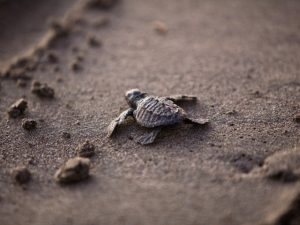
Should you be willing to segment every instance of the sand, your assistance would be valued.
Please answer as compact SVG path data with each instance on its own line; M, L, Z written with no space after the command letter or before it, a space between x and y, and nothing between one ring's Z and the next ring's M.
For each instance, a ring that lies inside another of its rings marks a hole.
M0 107L0 224L6 225L73 224L159 224L163 225L228 224L299 224L299 179L300 171L299 122L295 119L300 110L300 2L295 0L282 1L212 0L191 1L155 0L122 0L109 8L87 7L84 1L33 1L25 7L19 6L10 7L7 2L0 5L1 28L0 43L1 77ZM149 93L161 96L180 94L189 94L198 96L197 103L180 105L194 117L208 118L211 122L207 129L201 129L188 125L176 126L164 129L153 145L141 146L133 140L147 131L133 123L120 127L112 139L106 139L106 128L112 119L128 107L124 99L125 90L138 88ZM90 160L90 178L79 183L61 186L56 183L53 177L56 171L68 160L78 154L76 147L88 140L95 145L95 154ZM20 98L26 99L28 106L22 118L8 118L7 109ZM31 181L21 186L15 183L10 171L23 165L31 172ZM30 91L32 81L38 81L55 91L54 98L41 98ZM39 126L29 132L22 128L23 119L34 119ZM286 183L285 174L291 173L297 177ZM164 26L166 32L157 32L157 21ZM57 21L50 26L45 17L52 17ZM30 0L15 0L13 4L23 4ZM20 19L11 21L11 15L17 14ZM19 86L20 80L28 84Z

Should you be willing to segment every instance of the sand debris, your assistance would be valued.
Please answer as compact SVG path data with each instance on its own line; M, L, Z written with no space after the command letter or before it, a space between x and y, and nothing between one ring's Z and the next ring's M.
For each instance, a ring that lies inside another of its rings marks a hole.
M32 130L36 129L37 125L37 122L35 120L31 119L24 119L22 122L22 128L29 131Z
M55 93L53 88L49 87L46 83L43 83L43 84L37 81L33 81L31 89L31 92L39 97L44 98L54 98Z
M266 178L271 181L283 183L290 183L295 182L300 180L300 153L299 149L295 148L297 149L288 150L280 152L275 153L266 158L262 166L262 167L256 169L253 173L258 174Z
M82 66L81 66L79 61L78 60L77 58L75 61L70 64L70 69L76 72L82 70Z
M31 174L29 170L24 166L21 166L14 168L11 173L13 178L16 183L20 184L24 184L29 182L31 178Z
M17 59L3 70L1 71L0 76L1 77L13 79L17 80L18 79L29 80L32 78L28 73L28 71L32 71L36 69L37 63L36 57L33 55L29 55L31 56L17 58Z
M99 40L93 35L89 35L87 38L87 41L90 47L100 47L102 44L103 43Z
M95 153L95 146L87 140L82 144L78 145L78 147L76 149L77 152L80 157L92 157Z
M65 183L63 184L78 182L86 179L89 177L90 161L90 160L86 158L77 157L75 158L69 159L67 162L58 169L54 176L55 181L59 183Z
M16 118L21 116L24 115L25 110L27 109L28 105L27 101L22 98L18 100L9 108L8 112L7 112L10 118Z
M62 135L63 138L66 139L70 139L71 138L71 134L68 132L63 132Z

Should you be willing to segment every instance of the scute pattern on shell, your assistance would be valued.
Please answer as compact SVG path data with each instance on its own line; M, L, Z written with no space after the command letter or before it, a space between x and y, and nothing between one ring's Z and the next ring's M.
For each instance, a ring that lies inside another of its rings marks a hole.
M169 125L175 124L180 122L187 116L183 109L178 106L171 101L165 98L161 97L148 96L139 102L137 108L134 113L137 123L143 126L148 128L160 126Z

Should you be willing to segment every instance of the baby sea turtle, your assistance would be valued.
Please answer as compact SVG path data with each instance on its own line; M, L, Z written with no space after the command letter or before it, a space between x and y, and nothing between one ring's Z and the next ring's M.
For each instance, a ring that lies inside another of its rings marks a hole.
M149 95L146 93L142 92L138 89L131 89L125 93L125 98L130 108L121 113L118 117L113 120L108 127L108 137L112 137L111 136L118 125L124 123L127 117L133 117L138 124L144 127L154 129L150 132L140 137L136 140L139 144L145 145L153 143L156 137L160 131L162 127L182 123L186 123L200 125L206 125L209 121L206 119L196 119L189 117L185 111L174 103L181 101L195 101L198 99L194 96L181 95L177 95L166 97L160 97Z

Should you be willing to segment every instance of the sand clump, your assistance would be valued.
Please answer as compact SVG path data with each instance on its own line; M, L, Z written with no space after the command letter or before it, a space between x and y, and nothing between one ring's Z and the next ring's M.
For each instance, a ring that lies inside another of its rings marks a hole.
M59 183L65 183L63 184L78 182L86 179L89 177L90 161L89 159L80 157L70 159L58 169L54 176L55 181Z
M78 156L83 157L92 157L95 153L95 146L87 140L85 142L79 145L78 146L76 149Z
M259 174L264 177L271 181L275 182L284 183L289 183L298 181L300 178L300 152L298 148L287 151L279 152L272 155L265 159L265 160L262 167L257 169L252 172L255 174Z
M46 83L41 83L37 81L35 81L32 83L31 92L41 98L50 98L48 99L54 98L55 93L53 88L49 87Z
M30 56L16 58L13 62L4 68L0 73L0 77L5 78L7 78L15 80L20 79L24 80L28 80L32 79L31 75L29 75L29 72L35 70L37 65L37 57L36 59L35 55L28 55Z
M24 119L22 122L22 128L29 131L36 129L37 125L37 122L35 120L31 119Z
M71 138L71 134L68 132L63 132L62 135L63 138L66 139L70 139Z
M9 108L7 112L10 118L16 118L21 116L24 115L26 108L27 110L28 105L27 101L24 99L22 98L18 100Z
M16 183L20 184L24 184L29 182L31 178L31 174L29 170L24 166L20 166L15 168L11 171L12 177Z

